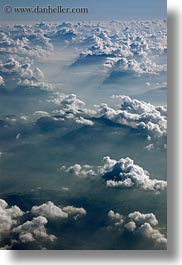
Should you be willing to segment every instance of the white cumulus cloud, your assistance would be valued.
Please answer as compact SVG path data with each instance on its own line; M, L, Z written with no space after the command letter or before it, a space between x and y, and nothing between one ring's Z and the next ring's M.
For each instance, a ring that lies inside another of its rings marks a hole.
M145 214L138 211L128 214L128 216L124 216L111 210L108 213L109 223L109 227L107 227L111 229L113 228L119 231L126 231L131 232L133 236L137 236L138 235L145 239L148 239L154 242L154 244L158 247L166 248L167 246L167 240L164 234L161 233L159 229L156 228L157 224L158 226L158 221L156 217L153 213L149 213Z
M48 222L46 218L42 216L34 217L32 221L28 221L17 227L13 229L13 232L17 234L20 241L24 243L36 241L53 241L57 238L53 235L51 235L47 234L45 226L47 223Z
M71 216L76 217L80 217L86 214L86 210L83 208L79 208L71 206L59 207L61 206L56 206L53 202L49 201L48 202L43 204L39 206L33 206L31 210L31 213L34 215L39 216L43 216L47 218L48 219L54 219L52 220L59 219L65 219Z
M160 191L165 190L167 186L167 182L163 180L153 179L150 176L149 171L145 170L140 166L134 163L134 161L128 157L117 160L112 159L108 156L103 158L103 165L95 167L88 165L84 165L76 164L72 166L63 166L59 169L73 174L76 176L83 178L94 178L98 176L103 177L106 181L106 186L109 188L119 188L128 189L126 188L135 189L150 190L156 192L154 193L159 193Z

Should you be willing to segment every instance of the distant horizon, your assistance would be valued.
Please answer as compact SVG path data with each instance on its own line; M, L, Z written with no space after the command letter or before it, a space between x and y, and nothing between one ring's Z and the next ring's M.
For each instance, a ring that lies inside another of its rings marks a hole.
M99 20L103 21L108 20L119 20L123 21L130 20L144 20L167 19L167 0L160 0L156 1L148 0L149 1L141 0L136 1L134 0L130 0L126 1L122 0L113 0L112 2L106 1L99 1L93 0L92 2L88 1L81 0L75 1L71 0L67 1L63 0L63 1L52 0L51 2L47 1L38 1L32 0L31 3L26 3L21 0L16 1L16 3L12 0L8 1L8 2L4 0L0 2L1 18L0 22L6 21L18 23L18 22L41 21L63 21L67 20L72 21L95 21ZM66 7L79 7L88 8L88 13L80 14L61 14L53 13L49 14L37 13L16 13L13 11L9 13L4 12L4 6L11 6L12 8L23 7L33 8L37 6L42 7L49 7L47 6L55 7L59 6Z

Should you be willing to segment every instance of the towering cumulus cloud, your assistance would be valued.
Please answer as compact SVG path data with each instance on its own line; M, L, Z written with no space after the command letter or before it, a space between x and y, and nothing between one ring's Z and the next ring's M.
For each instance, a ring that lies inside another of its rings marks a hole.
M158 138L166 136L167 130L167 111L166 106L162 106L156 107L149 103L148 103L134 99L132 99L128 96L117 95L112 97L115 99L119 99L120 104L120 108L114 109L105 104L98 106L98 110L97 115L104 117L116 123L126 125L136 129L145 135L154 138Z
M140 166L134 163L134 161L128 157L117 160L112 159L108 156L103 158L103 165L96 168L96 170L93 166L87 165L82 165L76 164L72 166L66 167L65 166L61 167L61 170L71 173L79 177L88 178L100 176L106 180L106 186L110 188L130 188L137 189L150 190L155 192L159 192L167 188L167 182L163 180L151 179L149 172L145 170Z

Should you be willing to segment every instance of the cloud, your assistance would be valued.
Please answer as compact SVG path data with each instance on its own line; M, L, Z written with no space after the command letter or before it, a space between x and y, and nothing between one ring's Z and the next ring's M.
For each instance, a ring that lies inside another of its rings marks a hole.
M76 123L81 125L85 125L90 126L94 125L94 122L90 119L94 113L96 112L89 109L85 108L85 102L84 102L77 97L77 95L73 94L67 94L56 92L52 98L52 99L47 100L47 101L55 104L58 105L58 109L54 110L53 111L54 114L59 115L59 119L60 118L64 121L68 120L72 120Z
M75 218L83 216L87 214L86 210L83 208L78 208L71 206L65 206L67 207L63 207L63 211L67 213L69 217L70 216L74 216Z
M60 107L52 112L57 115L58 115L65 120L73 119L76 123L86 125L92 126L94 124L91 119L95 118L99 119L104 118L109 120L117 124L128 126L137 130L140 134L144 135L147 139L154 140L158 140L167 136L167 106L155 106L149 103L142 101L130 98L129 96L119 95L114 95L111 97L119 102L119 104L115 104L116 108L109 107L105 102L100 105L96 105L94 109L87 109L84 102L78 98L76 94L68 94L60 93L55 92L52 99L46 101L51 102L59 106Z
M39 58L46 57L53 49L53 47L51 43L50 44L50 39L44 36L44 34L43 30L39 28L39 30L36 26L32 27L31 25L9 25L8 27L4 26L3 28L3 32L0 32L0 51L4 53L13 54L17 54L20 56L26 56Z
M161 234L161 233L158 229L154 229L149 223L145 223L143 224L138 228L137 233L143 237L153 240L156 244L162 247L167 247L167 240L163 234Z
M79 177L84 178L91 178L96 176L97 174L93 169L93 167L89 165L84 165L82 166L78 164L75 164L75 165L67 167L63 166L62 166L60 170L64 170L63 171L71 173Z
M103 61L103 65L106 70L109 70L110 76L114 72L125 72L130 75L134 75L139 76L143 74L151 74L156 75L161 72L167 71L166 61L158 59L166 56L167 46L167 29L166 25L163 21L157 20L153 24L153 21L139 21L111 22L106 22L99 25L92 23L89 28L88 25L86 33L84 27L78 27L84 30L84 34L81 38L78 31L74 39L75 43L84 44L85 50L80 52L80 56L73 65L79 65L79 63L92 63L96 61ZM92 58L95 60L88 60Z
M9 57L5 62L0 64L0 71L1 73L16 74L20 77L29 79L34 78L32 77L39 79L44 77L43 72L37 67L36 67L33 69L30 63L22 63L16 59L12 57Z
M53 88L52 84L38 81L34 80L24 79L22 80L20 79L17 84L18 85L24 87L30 87L39 88L46 91L52 91L53 89Z
M23 216L24 212L17 206L16 205L9 207L6 201L1 199L0 200L0 246L1 244L1 240L7 236L8 236L11 231L13 227L17 225L21 216Z
M49 113L45 111L42 111L38 110L40 111L35 111L34 114L35 116L44 117L48 117L51 115Z
M167 182L162 180L152 179L151 180L150 175L148 171L144 170L141 166L134 164L133 160L127 157L128 158L122 158L119 160L114 160L107 156L108 157L104 157L103 162L104 160L104 165L100 167L99 166L99 170L103 176L106 180L106 183L107 187L112 188L136 188L146 190L151 190L157 192L159 192L167 187Z
M49 219L63 219L68 217L68 214L66 213L60 208L55 205L50 201L48 202L43 204L39 206L33 206L31 210L31 213L34 215L40 215L45 217Z
M4 80L2 76L0 76L0 86L4 85Z
M24 213L19 207L15 205L10 207L5 200L0 199L0 249L11 249L16 246L22 243L26 244L27 243L35 242L39 249L45 242L53 242L58 238L54 235L47 233L46 226L48 223L54 220L67 220L68 218L72 218L75 220L87 214L86 209L72 206L58 207L53 202L49 201L38 206L33 206L31 210ZM32 220L26 220L28 216L27 214L35 216ZM22 223L21 217L23 216L24 223ZM37 245L40 244L40 246Z
M114 229L115 229L122 232L127 231L133 234L131 235L134 236L139 236L145 239L148 239L154 242L155 246L159 247L160 248L166 248L167 246L167 240L163 234L155 227L158 225L158 221L156 217L153 213L150 213L144 214L138 211L128 214L128 216L124 216L111 210L108 213L109 223L109 227L107 228Z
M76 123L90 126L95 125L93 124L95 123L90 120L86 119L82 117L78 117L80 118L76 118L75 121Z
M126 125L137 129L141 133L152 138L157 139L161 137L166 136L167 132L167 106L160 106L156 107L149 103L130 98L129 96L118 95L114 95L113 98L119 100L120 104L119 109L114 109L110 107L106 104L102 104L99 106L97 106L97 117L103 117L114 122L118 124Z
M54 95L53 99L49 100L48 101L53 103L57 105L62 109L60 110L66 112L70 112L74 114L80 113L79 112L79 110L86 104L83 101L77 98L77 95L73 94L67 94L56 92Z
M46 217L48 219L56 220L57 219L65 219L71 216L76 217L85 215L86 213L85 209L81 208L77 208L72 206L60 207L56 206L53 202L49 201L48 202L43 204L39 206L33 206L31 210L31 212L33 215L40 216L38 215Z
M103 165L99 166L95 168L90 165L82 165L76 164L72 166L66 167L65 166L61 167L61 170L71 173L79 177L84 178L96 178L98 175L106 180L106 186L109 188L134 189L138 189L154 191L156 194L163 190L167 188L167 182L163 180L151 179L149 172L145 170L140 166L134 163L134 161L128 157L117 160L112 159L108 156L103 158Z
M128 217L133 221L139 225L145 223L145 222L149 223L149 224L154 226L158 224L158 221L153 213L145 214L143 214L137 211L134 212L129 214Z
M29 58L24 58L23 57L24 62L21 62L22 58L15 58L11 56L4 63L0 62L0 72L4 77L4 79L3 79L5 84L9 84L6 86L14 87L14 88L18 86L29 87L36 87L40 88L44 90L52 90L52 84L51 84L41 81L44 77L44 76L43 72L37 67L32 67L33 61L29 60Z
M52 241L56 240L56 236L47 234L45 226L47 223L48 222L46 218L42 216L39 216L34 218L33 219L32 221L28 221L21 225L13 229L13 232L17 234L18 234L18 238L20 242L25 243L37 241Z
M135 222L131 221L130 221L124 225L125 229L132 232L136 229L136 225Z
M124 221L124 216L111 210L108 212L108 216L112 222L114 226L118 228L118 229L123 227Z

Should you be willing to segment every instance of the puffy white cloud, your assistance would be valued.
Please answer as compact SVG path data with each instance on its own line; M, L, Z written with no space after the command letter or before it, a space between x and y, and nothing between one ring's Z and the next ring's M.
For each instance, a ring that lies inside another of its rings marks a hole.
M17 25L9 25L8 27L4 26L3 27L3 32L0 32L0 51L3 52L10 54L18 54L21 56L27 56L41 58L47 56L53 49L53 47L51 43L50 44L50 39L44 36L43 30L36 28L36 26L33 27L29 25L21 25L21 27Z
M1 199L0 200L0 241L6 236L10 233L11 229L16 225L17 225L20 218L24 213L17 205L9 207L6 201ZM1 245L1 241L0 243Z
M31 212L33 215L40 216L38 215L46 217L48 219L54 219L52 220L59 219L65 219L71 216L75 217L79 217L85 215L86 213L85 209L83 208L78 208L71 206L60 207L56 206L53 202L49 201L48 202L43 204L39 206L33 206L31 210Z
M93 124L95 123L90 120L86 119L82 117L78 117L80 118L76 118L75 121L76 123L90 126L95 125Z
M87 213L85 209L81 207L82 208L79 208L71 206L65 206L67 207L63 207L63 211L69 215L67 216L73 216L77 218L78 217L86 215Z
M111 210L108 212L108 216L112 222L115 227L119 228L123 227L124 221L124 216Z
M17 75L21 77L30 79L33 77L37 78L38 77L43 76L43 75L42 71L38 68L32 69L32 67L30 63L22 63L16 59L12 57L9 57L6 61L5 63L1 63L0 66L0 72L5 73L12 74L16 73Z
M50 91L52 91L53 87L52 84L38 81L35 80L23 79L24 80L20 79L17 84L20 86L25 87L32 87L39 88L43 90Z
M149 172L145 170L140 166L134 163L134 161L128 157L117 160L112 159L108 156L103 158L103 165L96 168L92 166L88 165L82 165L76 164L72 166L66 167L64 166L60 169L70 173L71 173L79 177L86 178L94 178L97 176L103 177L106 181L106 186L110 188L124 188L122 189L128 188L148 190L155 191L153 192L158 193L163 190L167 188L167 182L163 180L151 179Z
M137 233L142 236L146 238L150 239L154 241L156 245L158 245L162 247L167 247L167 240L163 234L161 234L161 233L158 229L154 229L149 223L145 223L143 224L138 228Z
M128 217L136 223L138 224L142 224L146 222L149 223L149 224L154 226L158 224L158 221L153 213L145 214L140 213L139 211L135 211L135 212L129 214Z
M79 177L84 178L89 178L87 177L91 178L96 176L96 172L94 171L92 166L88 165L84 165L82 166L78 164L75 164L75 165L67 167L63 166L62 168L61 166L61 170L63 170L63 171L71 173Z
M131 221L127 222L129 223L126 223L124 227L129 231L133 232L136 228L136 226L135 222Z
M159 21L147 21L117 22L113 23L111 22L94 25L94 23L88 27L86 33L84 27L80 27L84 33L81 42L86 46L85 51L81 51L75 65L84 60L88 62L90 57L94 57L95 59L104 61L103 65L106 69L110 69L111 73L115 71L120 72L126 72L129 74L139 75L144 74L157 74L168 69L164 60L158 60L166 56L167 44L167 30L166 23ZM77 36L74 38L75 42L80 42L80 37L76 38L79 35L77 31ZM158 31L160 27L161 31Z
M64 212L61 208L56 206L55 204L50 201L47 201L49 202L43 204L39 206L33 206L31 210L31 213L34 215L43 216L49 219L63 219L68 217L68 214Z
M90 119L96 112L93 110L88 109L83 106L85 106L85 102L84 102L77 97L77 95L73 94L67 94L55 92L53 98L46 101L51 102L57 105L58 105L58 109L54 110L53 111L54 114L59 115L59 119L62 119L63 121L68 120L72 120L76 123L81 125L85 125L90 126L94 125L94 122Z
M167 132L167 106L160 106L156 107L149 103L130 98L129 96L117 95L112 97L119 100L120 104L120 109L114 109L110 107L106 104L103 104L97 107L97 117L104 117L116 123L129 126L138 129L142 133L148 136L155 138L159 138L163 136L166 136Z
M6 86L14 87L18 86L31 87L38 87L45 90L52 90L52 85L39 80L42 80L44 76L43 72L37 67L32 67L33 61L29 60L29 58L17 58L17 56L14 57L10 56L4 63L0 62L0 73L1 73L5 75L4 80L3 82L9 84ZM13 84L12 86L12 82L13 80Z
M47 234L45 226L47 223L48 222L46 218L42 216L34 217L32 221L28 221L21 225L13 229L13 232L17 234L18 234L18 239L23 243L31 242L36 241L40 242L41 241L53 241L57 238L53 235L49 234Z
M59 106L61 111L67 112L71 112L71 113L75 114L79 113L80 109L86 104L83 101L77 98L77 95L73 94L68 94L60 93L56 92L53 98L53 99L47 101L52 102Z
M145 170L141 167L138 165L134 164L133 160L127 157L128 158L121 158L120 160L116 161L111 160L110 157L105 157L104 160L104 166L99 168L106 179L109 179L106 181L106 185L111 188L137 188L145 190L152 190L156 192L163 190L167 187L167 182L162 180L152 179L151 180L149 172Z
M49 201L48 202L38 206L33 206L31 210L24 213L17 205L11 207L10 208L5 200L0 199L0 249L11 249L15 245L22 243L29 243L34 242L42 247L45 242L53 242L58 238L54 235L48 234L46 228L48 221L57 220L72 218L76 220L81 217L86 215L87 213L85 209L72 206L58 207L53 202ZM30 215L36 216L32 220L24 221L24 223L20 223L20 218L24 215L25 219L27 213L32 214ZM8 244L3 242L9 242Z
M158 221L156 217L153 213L149 213L145 214L136 211L132 213L128 214L128 216L124 216L111 210L108 213L109 223L109 227L107 228L113 228L118 230L119 231L129 231L134 236L138 235L146 239L152 240L157 247L167 248L167 240L163 234L155 227L158 225Z

